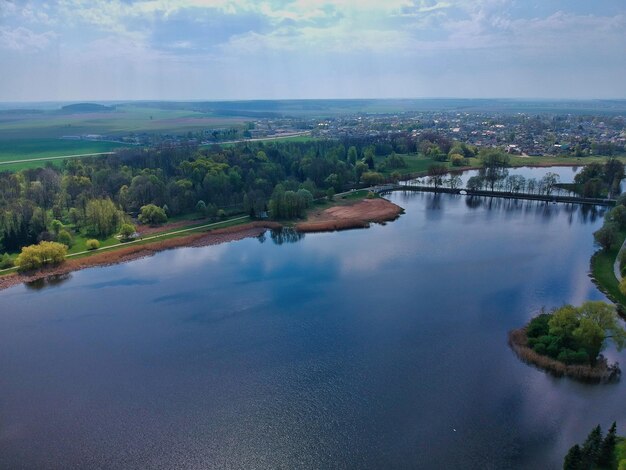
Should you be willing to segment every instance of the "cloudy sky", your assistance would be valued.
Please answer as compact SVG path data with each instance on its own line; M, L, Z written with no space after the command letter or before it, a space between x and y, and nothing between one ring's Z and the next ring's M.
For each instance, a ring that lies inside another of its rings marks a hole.
M387 97L467 97L626 98L626 1L622 0L263 0L0 0L0 101L172 99L368 98Z

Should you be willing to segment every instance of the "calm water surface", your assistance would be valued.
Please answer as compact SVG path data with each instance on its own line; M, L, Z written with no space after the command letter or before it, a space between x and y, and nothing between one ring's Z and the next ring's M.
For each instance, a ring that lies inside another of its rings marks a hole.
M118 266L80 271L52 285L14 288L0 293L0 468L261 468L521 468L559 468L565 451L599 423L606 427L614 420L626 430L625 384L591 387L553 378L518 361L506 344L507 331L523 324L541 308L604 298L588 279L589 258L593 251L592 232L601 225L601 213L574 206L467 198L462 196L394 193L390 198L407 209L398 221L369 229L298 237L273 235L212 247L179 249ZM624 354L609 351L612 358L624 361Z

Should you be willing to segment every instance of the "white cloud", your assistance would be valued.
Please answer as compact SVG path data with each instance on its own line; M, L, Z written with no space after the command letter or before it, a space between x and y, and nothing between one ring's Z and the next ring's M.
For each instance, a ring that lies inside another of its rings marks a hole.
M14 51L27 52L35 52L43 50L47 48L51 41L55 39L57 35L53 32L49 31L40 34L36 33L29 29L20 26L15 28L4 27L0 27L0 48Z

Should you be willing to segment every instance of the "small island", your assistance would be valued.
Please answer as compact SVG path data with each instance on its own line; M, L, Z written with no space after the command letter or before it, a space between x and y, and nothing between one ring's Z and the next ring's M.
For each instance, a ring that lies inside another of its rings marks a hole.
M601 353L611 339L620 351L626 344L626 332L620 324L620 320L613 306L601 301L588 301L577 307L570 305L565 305L548 313L544 311L529 322L525 327L511 331L509 335L509 344L520 359L558 377L566 376L580 381L592 383L607 383L619 381L621 373L618 363L610 364Z

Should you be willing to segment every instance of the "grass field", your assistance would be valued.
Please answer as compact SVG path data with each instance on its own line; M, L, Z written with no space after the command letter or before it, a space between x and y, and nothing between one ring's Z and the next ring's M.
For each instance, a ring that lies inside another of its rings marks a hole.
M52 111L48 111L36 114L0 114L0 141L12 139L53 139L68 135L83 135L88 134L117 135L133 133L162 133L179 135L192 131L225 127L237 127L243 125L246 119L234 117L225 117L215 116L210 113L202 113L188 110L151 108L128 104L118 106L115 111L105 112L66 114Z
M591 268L593 277L596 281L602 291L605 292L610 299L626 308L626 297L619 289L619 284L614 274L613 266L620 248L626 237L626 231L620 231L617 242L613 248L607 251L603 250L599 251L592 257L591 264Z
M70 155L85 154L111 151L124 146L123 144L111 142L92 141L57 139L9 139L7 140L0 140L0 163L18 160L28 160L36 158L43 158Z

